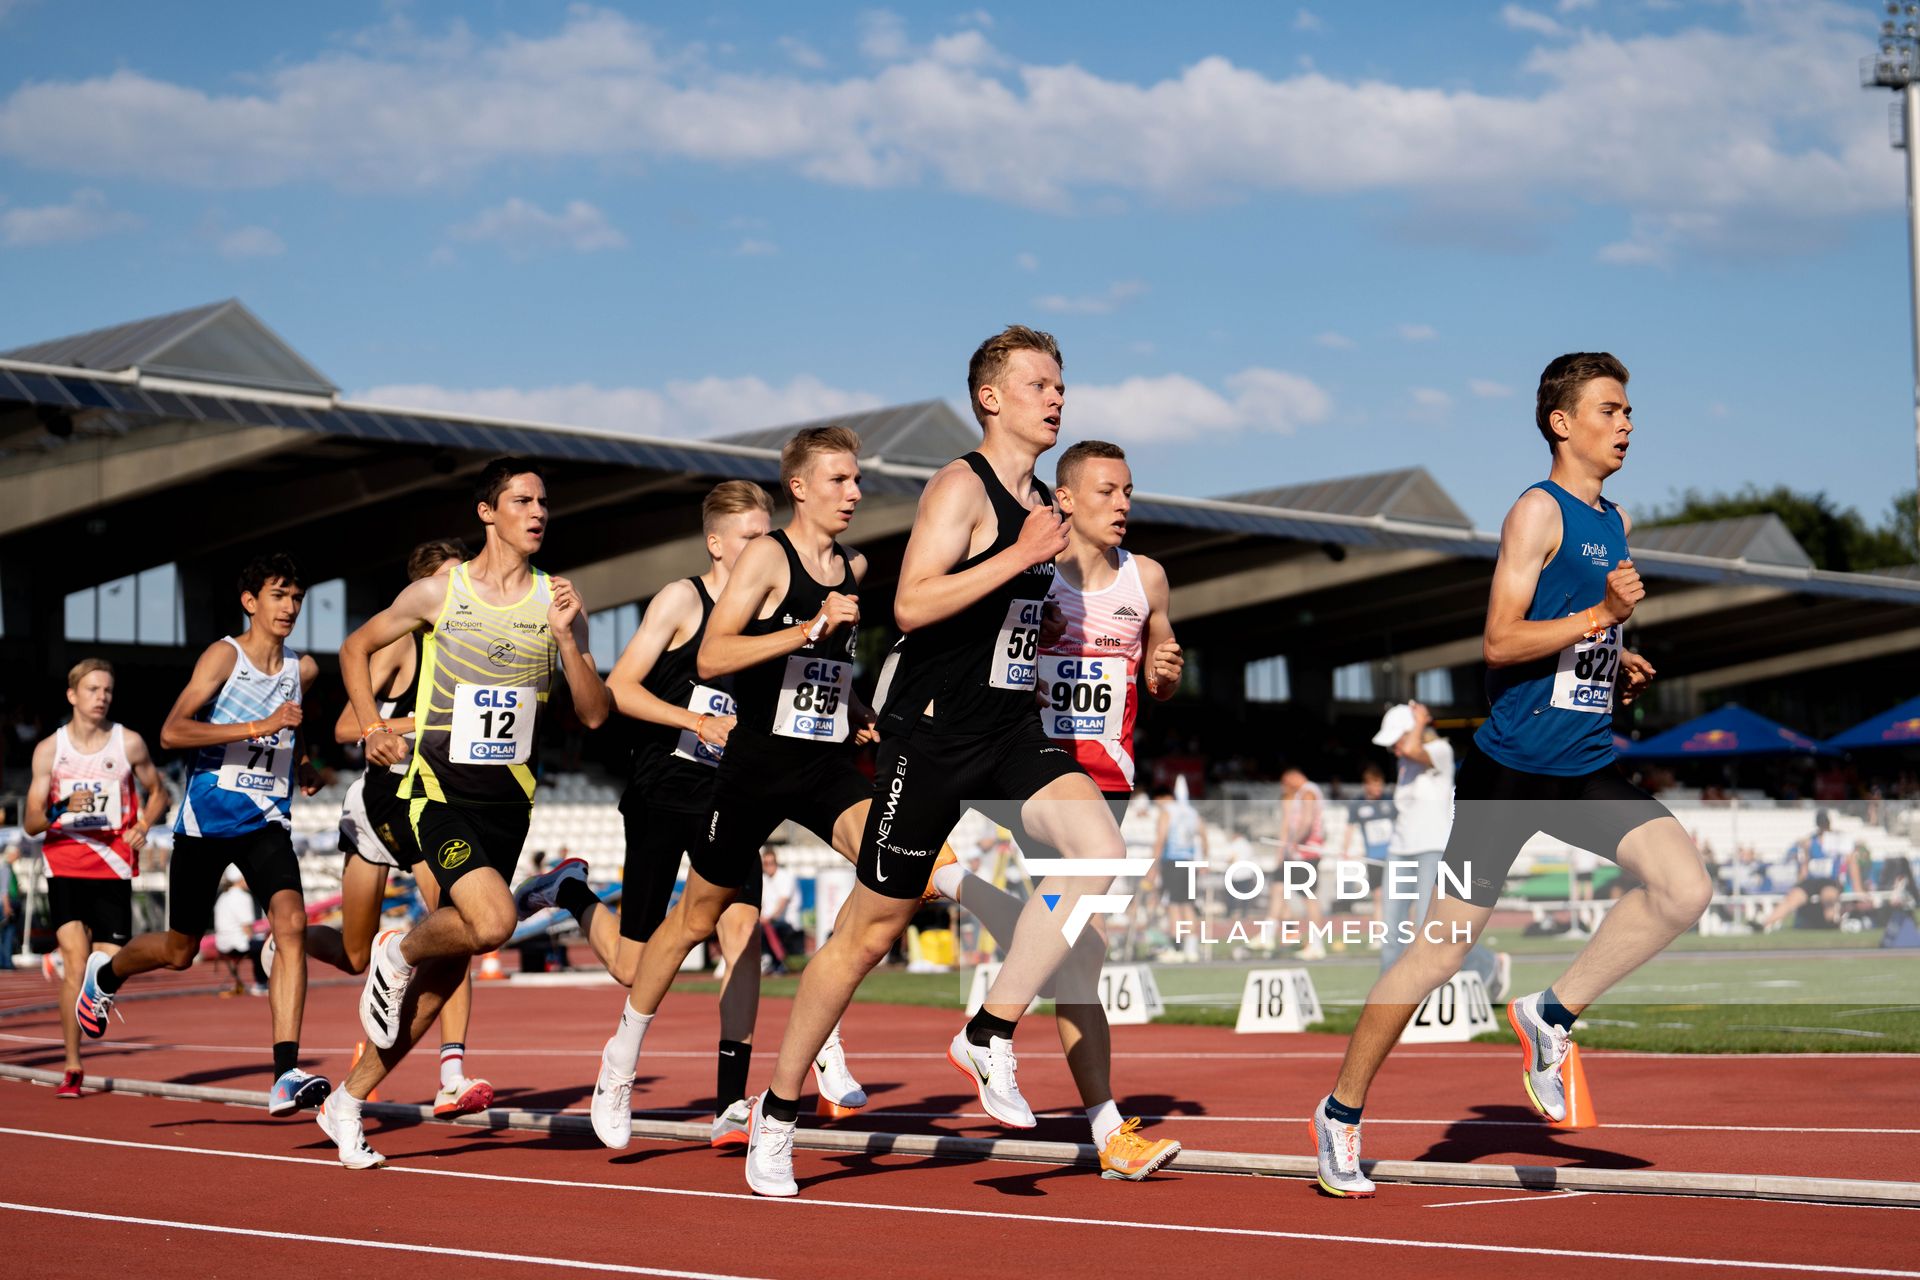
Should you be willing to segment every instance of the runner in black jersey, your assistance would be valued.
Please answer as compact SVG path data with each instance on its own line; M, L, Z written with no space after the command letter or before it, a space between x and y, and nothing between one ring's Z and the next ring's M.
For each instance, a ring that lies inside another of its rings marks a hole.
M755 1107L747 1165L748 1184L761 1195L794 1195L790 1146L806 1064L847 1005L859 981L885 956L914 913L944 840L966 807L1014 808L1027 831L1070 858L1124 859L1124 841L1098 790L1067 750L1046 736L1035 710L1038 648L1059 634L1058 616L1048 627L1045 607L1056 556L1068 546L1068 531L1034 473L1035 462L1056 442L1064 400L1058 348L1051 336L1016 325L982 344L969 363L969 391L985 436L980 449L940 470L926 487L905 553L895 600L895 620L904 635L881 682L881 739L874 798L861 843L858 884L839 928L805 970L771 1087ZM949 1059L975 1083L988 1114L1019 1128L1035 1124L1015 1082L1012 1038L1015 1022L1068 952L1067 931L1083 896L1103 894L1114 872L1047 880L1023 912L1008 957L983 1009L949 1047Z
M632 1082L645 1031L691 948L713 936L723 914L740 903L759 909L761 846L781 823L791 818L851 858L871 797L871 784L853 763L853 744L872 739L872 716L853 690L853 655L859 611L856 592L866 558L834 541L846 529L859 502L858 437L843 428L827 427L799 431L782 451L782 478L795 513L786 528L746 545L714 608L698 652L697 673L702 682L731 674L738 715L715 775L712 808L690 852L691 867L683 897L646 945L617 1029L605 1048L591 1106L594 1130L606 1146L621 1150L630 1139ZM824 1110L843 1115L865 1104L866 1097L848 1073L835 1037L824 1036L813 1061ZM744 1139L747 1114L723 1096L712 1139L718 1146ZM720 1092L744 1089L749 1039L722 1041L734 1059ZM757 961L746 975L757 1003ZM738 1016L723 1009L723 1031ZM745 1012L749 1032L755 1008Z
M346 794L338 832L342 859L340 925L308 925L306 932L307 955L354 976L365 972L384 912L389 871L402 868L414 872L419 895L428 912L439 906L438 885L426 867L397 788L407 766L369 765ZM465 1047L473 997L470 977L448 998L440 1021L441 1049L440 1086L432 1105L438 1117L481 1111L491 1105L494 1090L487 1080L465 1076ZM372 655L371 671L380 717L411 746L421 644L417 633L397 640ZM467 547L456 539L442 539L419 544L408 557L409 581L446 573L468 557ZM360 725L349 704L344 706L333 730L340 745L361 741ZM270 974L277 961L277 946L270 934L261 955L262 966Z

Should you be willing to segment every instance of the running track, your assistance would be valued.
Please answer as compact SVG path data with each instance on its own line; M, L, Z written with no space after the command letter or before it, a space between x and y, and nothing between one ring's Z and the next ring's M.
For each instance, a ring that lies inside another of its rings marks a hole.
M1330 1201L1303 1180L1167 1172L1143 1185L1108 1183L1084 1170L1005 1162L797 1152L801 1199L771 1203L746 1194L737 1154L643 1139L616 1154L569 1135L373 1122L368 1135L393 1166L364 1175L344 1172L310 1118L274 1122L250 1109L109 1094L59 1103L47 1088L0 1080L0 1217L11 1275L50 1276L115 1267L164 1277L270 1273L389 1274L404 1261L410 1277L614 1273L792 1277L978 1273L1262 1275L1316 1265L1431 1277L1553 1265L1556 1275L1920 1274L1920 1211L1734 1200L1388 1186L1373 1202ZM1530 1123L1518 1099L1516 1054L1487 1045L1411 1049L1393 1061L1369 1105L1369 1157L1887 1178L1909 1178L1920 1122L1910 1061L1884 1057L1767 1058L1587 1056L1604 1128L1569 1136ZM1218 1028L1118 1028L1116 1072L1124 1108L1195 1148L1306 1153L1305 1111L1336 1067L1339 1043L1309 1036L1236 1037ZM612 987L531 990L500 983L480 991L469 1062L515 1107L580 1110L619 993ZM88 1054L94 1073L264 1090L265 1001L171 994L122 1003L128 1021ZM951 1011L857 1005L846 1026L853 1064L875 1101L850 1127L1001 1135L978 1114L940 1051L958 1021ZM711 997L673 996L649 1037L635 1106L673 1120L707 1114L715 1022ZM356 985L316 985L309 1000L308 1065L338 1078L353 1047ZM1037 1108L1067 1113L1074 1095L1039 1019L1024 1032L1023 1087ZM50 1013L0 1017L0 1062L58 1068L57 1026ZM383 1098L424 1099L435 1068L426 1052L400 1070ZM787 1006L766 1003L753 1082L763 1085ZM1085 1141L1078 1113L1044 1121L1035 1137ZM17 1006L44 992L7 975L0 1002ZM189 975L153 982L151 990L186 991Z

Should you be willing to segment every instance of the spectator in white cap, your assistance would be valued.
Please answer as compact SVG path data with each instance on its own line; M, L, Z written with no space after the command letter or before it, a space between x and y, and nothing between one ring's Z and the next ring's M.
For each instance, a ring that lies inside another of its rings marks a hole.
M1396 961L1412 935L1407 922L1423 923L1434 894L1438 870L1452 825L1455 758L1451 744L1433 728L1430 710L1418 702L1392 705L1386 712L1372 742L1392 750L1399 763L1394 798L1396 815L1388 852L1388 870L1381 896L1381 916L1389 931L1380 955L1383 972ZM1465 958L1462 968L1479 974L1492 1002L1502 1001L1511 985L1511 957L1476 944ZM1398 869L1410 863L1416 868L1412 876Z

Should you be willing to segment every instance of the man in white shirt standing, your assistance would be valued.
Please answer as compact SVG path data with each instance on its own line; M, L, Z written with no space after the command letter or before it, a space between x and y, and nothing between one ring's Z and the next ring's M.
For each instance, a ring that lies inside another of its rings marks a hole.
M243 984L240 977L240 964L251 957L254 924L258 917L255 901L242 879L230 875L225 889L215 902L213 912L213 930L216 949L228 968L231 978L231 985L224 995L240 995L248 991L248 984Z
M1389 861L1381 898L1383 920L1389 930L1381 951L1381 972L1391 967L1411 940L1412 928L1425 920L1452 825L1455 757L1451 744L1433 728L1431 711L1418 701L1389 708L1373 741L1394 751L1398 768L1394 799L1396 815L1388 851ZM1461 966L1479 975L1492 1003L1503 1001L1511 985L1511 957L1476 943ZM1413 876L1400 869L1410 863L1416 868Z

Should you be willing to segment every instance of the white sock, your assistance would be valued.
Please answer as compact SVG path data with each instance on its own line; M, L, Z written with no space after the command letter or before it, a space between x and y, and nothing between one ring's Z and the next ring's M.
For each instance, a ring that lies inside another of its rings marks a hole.
M343 1083L341 1089L330 1096L332 1114L344 1119L351 1119L359 1117L364 1099L353 1096Z
M608 1049L609 1061L622 1075L630 1075L634 1071L647 1029L655 1015L639 1013L629 1001L623 1003L620 1021Z
M1115 1102L1110 1099L1100 1104L1086 1109L1092 1130L1093 1141L1096 1148L1104 1148L1114 1132L1121 1128L1123 1121Z
M402 949L402 943L407 935L403 933L390 937L385 945L386 960L390 967L402 974L410 974L412 966L406 961Z
M440 1060L440 1084L443 1089L451 1088L464 1078L464 1044L450 1042L442 1046Z
M955 902L959 902L964 879L968 873L964 867L957 862L944 865L934 871L931 878L933 886L937 892Z

